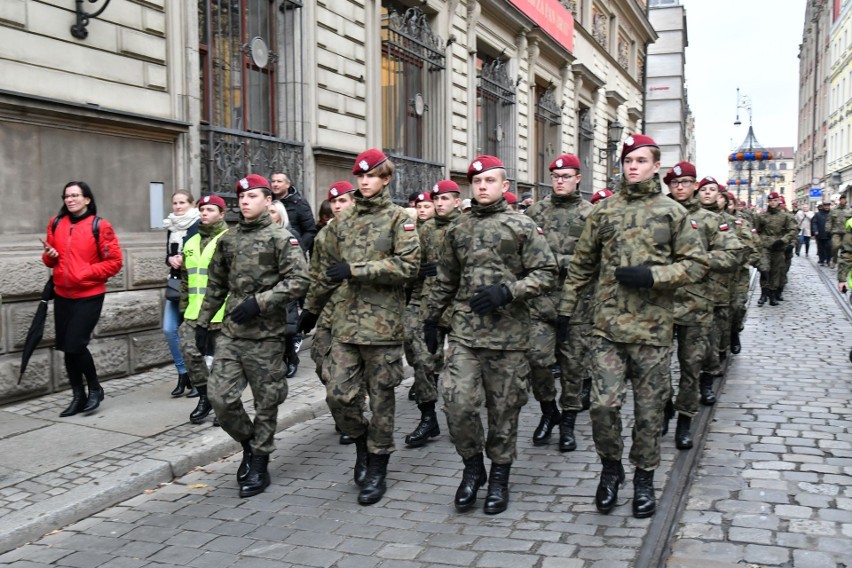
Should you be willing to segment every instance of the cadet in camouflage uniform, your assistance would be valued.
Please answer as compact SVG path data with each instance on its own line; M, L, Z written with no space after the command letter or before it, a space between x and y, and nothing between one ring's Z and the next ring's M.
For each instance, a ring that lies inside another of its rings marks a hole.
M837 285L840 292L845 294L850 286L850 282L852 282L852 278L850 278L850 272L852 272L852 217L846 221L846 222L841 240L840 249L838 253L837 270Z
M841 247L843 237L845 233L846 222L852 213L847 206L847 199L845 194L840 196L838 206L832 209L830 213L827 229L832 235L831 267L836 266L838 258L838 253ZM847 192L851 187L846 187Z
M509 213L503 194L509 187L504 164L495 156L479 156L471 163L467 174L473 190L472 214L459 217L446 231L437 275L429 289L423 334L431 352L438 349L438 327L445 313L449 311L451 322L443 385L444 407L452 440L465 465L462 481L456 493L454 504L461 512L475 505L477 492L487 479L482 452L484 447L491 461L490 479L484 509L485 514L498 514L507 508L509 499L508 482L512 462L515 456L519 413L527 398L529 311L526 301L552 288L557 272L556 261L539 228L527 216ZM483 396L487 411L488 430L486 439L480 416Z
M558 423L560 428L559 451L573 451L576 447L574 428L577 413L583 409L581 393L587 381L590 389L591 383L585 363L588 344L586 339L591 333L590 295L594 285L588 285L580 295L580 302L571 323L568 341L555 343L556 310L569 264L578 238L581 234L592 205L581 197L578 189L581 179L579 158L571 154L562 154L549 165L554 190L550 197L529 207L525 214L544 230L545 237L555 255L559 269L558 284L547 293L530 301L533 328L539 327L543 331L538 334L534 332L531 353L539 353L538 357L531 357L533 394L541 405L542 417L533 437L534 446L548 443L553 426ZM561 415L555 401L556 391L550 368L555 360L559 362L561 389L560 405L563 411Z
M728 211L733 217L737 236L744 248L739 269L736 274L734 286L735 290L731 306L730 352L738 355L741 351L741 345L739 335L744 328L744 323L746 315L750 282L750 266L757 267L760 261L759 241L756 230L752 226L750 222L737 207L737 201L735 196L729 192L729 200Z
M228 298L229 312L225 315L208 384L209 397L221 426L230 436L243 445L243 460L237 472L241 498L262 493L270 483L267 465L274 446L278 407L287 397L287 388L283 338L287 322L287 304L304 295L310 283L306 264L298 240L285 229L272 222L267 209L272 194L268 180L252 173L237 182L236 191L242 218L238 226L221 237L209 267L208 288L197 320L196 342L201 352L207 344L207 330L214 316ZM256 414L253 422L245 411L241 396L247 384L251 388Z
M698 413L699 387L702 367L708 351L715 348L710 342L714 313L713 309L714 303L728 301L729 278L739 267L739 258L743 247L734 234L734 228L719 215L704 208L697 195L696 172L695 166L688 162L679 162L667 176L671 197L688 210L689 223L697 229L707 255L709 270L706 277L699 281L675 289L674 310L675 335L677 339L677 355L680 372L679 387L674 409L678 415L675 437L675 444L678 449L690 449L693 445L690 429L692 418Z
M633 513L636 518L652 516L656 507L652 476L660 461L660 437L665 400L670 394L669 362L674 322L672 316L674 289L699 280L707 272L707 259L697 230L692 227L686 210L662 194L659 175L659 148L649 136L636 134L626 138L620 159L625 173L619 193L595 206L589 215L569 266L558 311L558 340L564 341L579 299L578 291L597 278L593 312L593 346L590 354L593 380L591 415L595 447L604 465L594 503L600 512L609 513L616 506L618 487L625 479L621 459L623 447L620 408L624 403L629 375L636 409L630 460L635 465Z
M458 207L460 203L458 185L451 180L441 180L432 189L430 198L436 214L419 227L422 260L420 274L422 285L417 291L420 295L417 300L418 312L411 315L412 324L416 321L417 329L416 341L423 344L423 358L418 362L422 369L415 368L415 380L414 385L418 407L421 412L421 419L414 431L405 437L405 443L411 447L419 447L440 433L435 407L438 397L437 380L438 372L443 366L443 348L437 353L431 353L426 348L423 335L423 326L425 307L425 301L428 296L428 290L437 275L437 263L445 233L449 226L460 214ZM446 316L439 326L438 345L443 346L449 322Z
M783 292L788 280L788 274L791 267L794 254L795 246L787 244L784 249L784 253L785 261L784 270L782 274L781 284L776 294L776 301L783 301ZM783 214L791 218L793 223L795 223L797 232L796 243L798 243L798 238L799 224L795 219L795 214L787 210L786 205L785 197L780 194L780 208Z
M767 208L765 213L756 217L754 225L760 238L762 256L759 269L760 273L761 295L757 305L762 307L768 298L771 306L778 305L776 294L782 285L783 273L785 266L785 247L794 246L798 236L798 226L794 219L780 210L780 196L777 192L773 192L768 195Z
M181 298L178 312L183 314L183 322L179 329L181 350L190 375L193 379L193 385L199 392L197 405L190 415L190 422L194 424L201 423L212 410L207 387L209 370L204 358L213 354L210 350L202 352L197 348L195 340L196 323L206 290L207 272L219 239L228 229L224 219L226 204L220 196L210 195L200 199L197 205L200 213L200 221L198 233L189 238L184 244L184 264L181 271ZM211 321L208 330L209 347L215 344L215 339L224 317L225 304Z
M402 345L404 338L405 284L416 276L420 262L420 249L417 231L404 209L392 203L388 187L395 168L380 149L370 149L357 156L352 172L357 176L359 189L355 192L355 206L345 210L328 229L328 252L311 275L314 279L299 320L299 331L306 332L313 328L324 307L343 282L348 283L333 323L327 390L327 401L339 430L355 439L356 453L354 480L360 488L358 503L365 505L377 503L385 493L388 460L394 449L395 388L403 379ZM361 407L361 393L365 384L368 391L372 416L368 422Z

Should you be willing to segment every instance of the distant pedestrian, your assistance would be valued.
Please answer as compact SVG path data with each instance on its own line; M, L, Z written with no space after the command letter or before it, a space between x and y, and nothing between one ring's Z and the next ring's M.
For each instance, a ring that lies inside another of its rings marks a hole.
M520 211L525 212L529 207L533 205L534 201L532 192L525 192L521 195L518 207Z
M804 204L801 209L796 212L795 217L800 231L798 240L796 245L795 254L799 257L802 246L804 245L805 251L805 255L809 256L809 247L812 234L812 220L815 214L814 212L810 211L810 207L809 204Z
M831 240L832 236L829 230L830 224L830 203L824 202L818 206L818 210L812 220L812 235L817 239L818 262L818 266L829 266L831 259Z

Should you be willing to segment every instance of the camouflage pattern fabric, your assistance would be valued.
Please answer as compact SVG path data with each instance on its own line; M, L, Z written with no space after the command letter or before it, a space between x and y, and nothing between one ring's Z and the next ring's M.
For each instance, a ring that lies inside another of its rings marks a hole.
M339 315L335 315L335 310L342 305L343 300L346 296L347 282L342 282L332 294L330 298L320 314L317 323L317 328L331 329L333 321L339 321ZM326 230L328 225L325 226L317 234L314 240L314 246L311 252L309 266L310 274L314 275L319 273L321 266L320 262L322 258L327 258L330 253L328 237L331 232ZM335 223L336 219L332 219L328 224Z
M406 357L414 371L414 386L417 403L432 402L438 401L438 393L434 378L436 370L436 356L430 353L426 347L423 329L423 321L421 317L421 305L412 303L407 306L405 315L407 335L410 339L410 343L413 359L408 359L408 353ZM442 346L443 342L438 344Z
M846 223L852 214L852 208L845 205L839 205L830 210L829 218L826 229L832 234L832 262L836 263L839 255L839 251L842 246L842 240L846 230Z
M719 356L720 345L725 329L730 330L730 305L715 306L713 310L713 319L709 331L709 344L704 361L703 370L708 373L715 376L719 376L723 374L723 370ZM731 343L729 341L725 348L727 351L727 346Z
M583 380L591 377L590 366L588 355L593 327L590 323L575 325L572 317L568 338L566 342L557 345L556 357L559 364L561 373L560 380L561 385L560 406L563 410L580 412L582 409L581 395Z
M178 329L180 346L186 368L191 380L192 385L197 388L207 385L210 371L208 368L203 356L198 350L195 339L195 329L196 325L195 321L185 319ZM218 335L217 331L210 330L208 333L208 342L214 344Z
M492 462L498 464L511 464L516 454L517 429L520 411L528 399L528 384L526 378L530 371L524 352L471 348L451 338L447 353L447 363L443 380L444 411L446 415L451 438L459 455L464 459L470 458L484 451ZM480 409L484 401L487 412L488 431L487 438L483 428Z
M275 450L274 435L276 431L278 406L284 402L288 393L283 345L281 341L262 341L234 338L223 334L218 337L213 367L208 380L208 396L221 426L226 433L239 442L249 440L253 452L258 455L269 455ZM250 418L245 409L241 397L247 385L251 389L255 411L254 421Z
M445 216L437 215L428 221L421 237L422 257L424 262L439 262L445 235L451 224L462 215L457 207ZM426 320L426 300L429 295L429 290L435 281L435 277L427 277L424 282L421 299L421 319ZM450 312L446 310L439 324L445 328L450 328ZM436 368L443 369L443 349L438 351L439 362Z
M315 371L320 380L323 385L327 384L328 380L327 374L328 370L327 364L332 342L332 335L330 327L320 327L319 325L315 328L311 349L311 357L315 364Z
M699 379L705 359L706 354L710 347L710 328L708 324L693 324L691 325L676 325L675 332L677 343L677 355L679 363L680 375L678 385L678 391L674 406L678 413L693 417L699 412Z
M844 232L842 237L839 255L837 265L837 273L836 277L838 282L847 282L852 265L852 218L846 223Z
M539 402L556 400L555 378L551 370L556 363L556 335L555 324L550 321L532 318L530 328L530 348L527 352L527 359L531 368L531 386L534 397Z
M795 245L798 235L798 226L793 217L787 215L778 208L768 208L765 213L755 218L754 226L760 238L762 253L763 257L760 264L761 276L761 287L768 290L777 290L781 287L786 266L784 249L772 250L773 243L777 240L783 240L785 245Z

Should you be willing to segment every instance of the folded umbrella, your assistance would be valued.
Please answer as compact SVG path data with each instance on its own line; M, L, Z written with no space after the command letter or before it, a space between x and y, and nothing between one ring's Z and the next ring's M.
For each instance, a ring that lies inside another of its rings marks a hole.
M17 384L20 384L25 372L30 358L43 337L44 330L48 306L48 302L54 297L54 285L52 275L45 285L36 311L27 334L22 354L20 374Z

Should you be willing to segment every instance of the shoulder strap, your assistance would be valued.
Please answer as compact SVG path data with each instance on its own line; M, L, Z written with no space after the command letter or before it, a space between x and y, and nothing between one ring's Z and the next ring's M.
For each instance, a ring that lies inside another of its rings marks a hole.
M99 243L99 227L101 219L98 215L93 218L92 231L96 245L100 244ZM62 217L60 214L54 217L51 228L52 233L53 231L54 233Z

